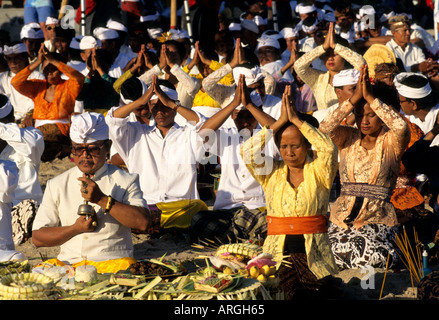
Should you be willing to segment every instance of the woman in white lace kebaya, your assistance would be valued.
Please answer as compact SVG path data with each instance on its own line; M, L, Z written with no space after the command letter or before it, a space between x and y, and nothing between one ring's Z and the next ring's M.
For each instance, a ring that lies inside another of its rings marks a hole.
M333 76L345 68L347 62L351 64L355 69L360 70L361 66L365 64L364 58L359 54L344 46L335 42L334 24L330 22L329 31L323 44L306 53L294 63L294 68L297 74L312 90L317 103L318 110L327 108L334 104L338 103L338 99L333 87L332 82ZM312 68L311 64L318 58L322 58L328 71L325 72Z

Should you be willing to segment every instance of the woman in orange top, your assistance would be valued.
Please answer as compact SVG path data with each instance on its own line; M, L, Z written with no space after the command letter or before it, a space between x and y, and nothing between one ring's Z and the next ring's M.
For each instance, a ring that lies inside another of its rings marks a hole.
M34 127L38 128L42 133L45 141L45 150L42 156L42 161L50 161L57 157L63 156L70 153L70 141L69 136L70 120L70 116L74 110L75 100L82 88L85 78L81 73L70 67L65 64L60 56L55 53L48 53L42 44L36 61L31 64L16 75L11 81L12 86L20 93L30 98L34 101L34 109L33 113ZM28 79L28 76L35 70L40 67L41 64L45 80L35 79ZM69 79L64 81L61 77L64 73Z

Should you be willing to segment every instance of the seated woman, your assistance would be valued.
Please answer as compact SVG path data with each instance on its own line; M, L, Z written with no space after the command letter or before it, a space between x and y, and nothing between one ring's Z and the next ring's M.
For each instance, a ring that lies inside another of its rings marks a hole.
M331 139L303 119L310 116L303 113L300 117L291 101L291 87L288 86L282 100L282 110L280 118L268 127L264 128L245 142L241 150L241 155L249 171L262 186L266 197L267 217L267 237L264 243L263 251L274 255L274 259L280 263L285 255L292 266L279 266L280 286L285 292L288 299L297 298L302 293L315 293L324 284L329 284L330 276L337 272L337 267L331 252L327 230L327 215L330 191L337 169L337 149ZM283 160L278 160L268 157L261 152L273 135ZM311 146L316 152L311 152Z
M385 267L389 257L389 267L394 265L399 258L391 242L397 231L398 222L394 207L390 200L399 173L401 158L410 140L410 131L407 124L397 111L383 103L372 94L366 65L361 70L360 78L353 96L342 104L323 120L320 125L321 131L327 133L337 146L340 152L340 162L339 169L341 184L341 193L331 210L330 217L329 236L334 257L340 269L353 268L359 268L368 265L374 267ZM353 109L355 114L356 126L339 125Z
M20 93L32 99L34 103L33 119L35 120L34 127L38 128L42 133L45 141L45 149L41 159L44 161L50 161L57 157L61 157L70 154L70 140L69 136L70 120L69 118L74 110L75 100L82 88L84 81L84 76L79 72L73 68L66 65L56 53L49 53L45 51L44 44L42 44L39 51L36 61L18 73L11 81L12 86ZM42 65L45 80L33 79L28 79L29 75L40 66ZM64 81L61 77L64 73L69 79Z
M323 44L310 51L305 54L295 62L294 67L297 74L306 84L310 86L314 94L316 101L318 110L327 108L338 102L337 96L332 85L333 76L345 68L346 62L350 63L354 69L360 70L361 66L366 63L362 56L348 48L336 42L336 37L334 33L334 23L329 23L329 31ZM322 58L328 71L324 72L311 67L311 63L318 58ZM342 41L340 38L338 41Z

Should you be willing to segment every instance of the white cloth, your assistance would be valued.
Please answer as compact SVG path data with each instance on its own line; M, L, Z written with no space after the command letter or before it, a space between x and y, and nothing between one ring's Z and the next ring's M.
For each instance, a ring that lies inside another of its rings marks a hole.
M420 99L425 97L429 95L432 91L429 81L424 87L418 88L413 88L405 85L401 83L404 79L410 76L415 75L424 78L428 81L427 77L422 74L418 73L408 72L404 72L399 74L395 77L394 84L399 94L407 98L412 99Z
M262 72L260 67L257 66L253 68L252 69L244 67L237 67L233 68L232 74L234 79L234 81L236 84L239 82L239 78L242 73L245 77L246 85L248 86L256 83L262 79L264 78L264 76Z
M240 150L245 140L240 135L236 126L229 128L221 128L217 130L215 134L216 138L215 142L209 150L211 154L216 155L220 158L221 168L221 178L219 181L218 189L214 205L214 210L235 208L244 205L249 209L255 209L265 206L265 196L262 187L252 176L245 165L240 154ZM264 153L269 157L273 157L274 143L272 138L265 148Z
M326 117L327 116L339 106L339 103L337 103L330 106L330 107L314 111L312 115L313 117L317 119L320 124Z
M437 118L439 114L439 104L429 110L423 122L420 118L419 118L413 115L405 115L410 121L418 126L423 132L425 134L432 130L437 120ZM437 135L433 140L430 145L431 146L435 146L439 145L439 135Z
M357 84L360 76L360 72L358 70L354 69L345 69L334 75L333 80L333 87L341 87L346 85L350 85Z
M248 30L252 32L257 34L259 33L259 29L257 25L254 21L247 19L245 19L241 21L241 28L247 29Z
M15 162L19 171L18 185L15 191L14 206L24 200L29 199L35 200L39 203L41 202L43 193L38 177L41 160L41 156L44 150L44 142L42 134L39 130L31 127L25 128L19 128L17 124L13 123L4 124L0 122L0 139L6 141L7 145L4 150L0 153L0 160L10 160Z
M290 81L294 81L294 79L291 73L290 69L288 69L283 75L281 71L284 66L285 66L285 62L283 60L279 59L279 60L274 61L261 66L261 70L262 70L274 76L275 79L284 79Z
M33 100L20 93L11 85L11 81L15 74L9 70L4 72L0 73L0 93L6 95L9 99L14 109L14 115L16 120L23 120L26 114L34 109L34 104ZM43 74L37 71L33 71L27 79L39 79L44 80L45 78Z
M277 40L267 36L265 37L261 37L257 40L258 42L256 50L259 50L260 48L268 46L269 47L273 47L277 49L280 49L280 44Z
M112 29L117 31L128 32L128 30L126 26L125 26L121 23L111 19L111 17L107 22L106 26L108 29Z
M411 69L412 66L420 63L426 60L425 56L421 48L410 42L409 42L404 50L392 39L385 45L390 48L393 52L397 58L401 60L405 69L405 71L409 72L413 71Z
M11 112L13 110L12 105L9 100L8 98L7 101L3 106L1 104L0 107L0 119L7 117Z
M73 68L85 76L87 76L89 72L89 70L87 67L86 63L82 61L72 60L71 60L67 62L67 65ZM65 76L64 73L63 75ZM67 79L67 76L66 77Z
M46 20L45 24L47 25L54 24L58 24L59 21L57 21L59 20L53 17L47 17Z
M122 225L109 214L105 214L100 206L91 203L97 215L97 226L94 232L83 233L72 238L60 246L60 252L57 258L62 261L71 264L81 261L85 258L92 261L102 261L133 256L133 247L131 235L131 229ZM81 183L77 179L83 175L78 167L74 167L48 181L42 202L37 212L33 225L33 230L37 230L43 227L70 226L78 219L77 210L79 206L83 201L80 190ZM104 194L112 196L116 201L135 206L147 207L142 197L137 175L133 175L115 166L105 163L95 174L92 178L98 185Z
M93 29L93 36L102 41L105 40L113 40L118 38L119 36L119 35L116 30L100 27Z
M85 112L78 115L73 115L71 118L70 137L73 142L81 144L86 143L92 143L98 141L106 140L109 138L108 127L105 121L105 117L101 113L91 112Z
M201 139L197 134L204 121L204 117L198 113L200 120L196 126L189 123L182 127L174 123L164 138L156 126L143 125L138 122L133 122L127 117L122 119L113 117L114 107L107 113L106 120L110 129L110 137L118 153L125 163L130 172L139 174L140 184L144 197L148 204L155 204L161 202L167 202L185 199L199 199L199 194L197 188L197 162L201 159L202 143Z
M101 41L92 36L85 36L80 40L79 44L79 48L82 50L91 49L99 47L101 45Z
M30 39L44 39L44 35L42 30L38 24L28 24L23 26L20 32L20 38L23 39L27 38Z
M124 54L123 52L119 51L119 53L109 70L109 76L117 79L123 75L123 70L128 63L134 58L138 56L134 52L130 55Z
M26 258L23 254L15 250L15 245L13 241L12 222L11 210L12 208L12 202L14 198L14 191L18 183L18 170L14 162L2 160L0 162L0 261L18 260L21 261L25 260Z
M19 43L11 46L5 45L4 44L3 51L3 55L7 55L24 53L27 52L27 48L25 44L23 43Z
M290 38L294 38L298 37L298 32L294 29L290 27L284 27L280 32L285 39Z

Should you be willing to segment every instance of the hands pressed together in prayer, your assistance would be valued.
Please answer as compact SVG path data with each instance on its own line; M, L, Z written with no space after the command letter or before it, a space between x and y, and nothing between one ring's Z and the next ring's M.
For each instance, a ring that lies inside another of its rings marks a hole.
M334 26L334 22L330 22L328 32L324 42L322 46L325 51L327 51L331 49L334 50L336 45L335 35Z
M239 65L243 64L248 61L245 60L245 55L244 50L241 45L241 40L242 39L238 38L236 40L235 48L234 52L233 57L229 64L232 68L234 68Z
M372 92L372 87L370 81L368 70L368 66L367 65L363 65L360 71L360 76L354 93L350 99L349 99L352 105L355 106L361 99L365 99L370 105L375 99L375 97Z

